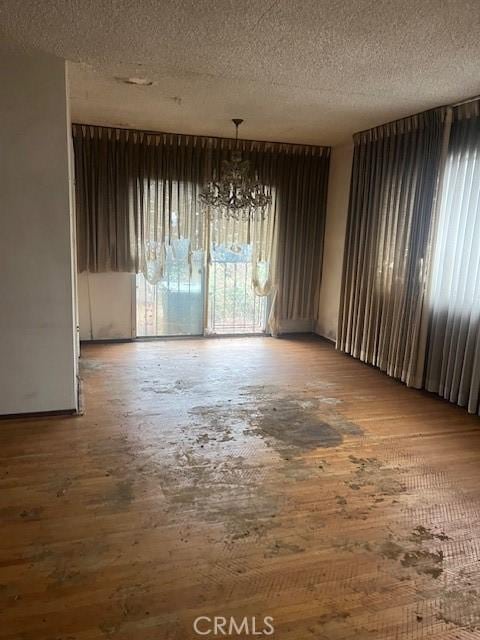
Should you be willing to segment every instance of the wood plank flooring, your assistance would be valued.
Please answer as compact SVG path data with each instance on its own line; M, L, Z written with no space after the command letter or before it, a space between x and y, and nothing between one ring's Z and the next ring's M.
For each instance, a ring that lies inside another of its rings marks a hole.
M316 339L233 338L83 346L82 371L86 410L82 417L0 422L0 512L2 524L0 546L0 640L186 640L221 637L231 617L239 624L246 616L249 629L228 637L252 637L252 617L256 619L255 632L269 631L262 619L272 617L275 640L341 640L480 639L480 420L438 398L407 388L373 369L335 351L329 344ZM214 635L213 618L228 620Z

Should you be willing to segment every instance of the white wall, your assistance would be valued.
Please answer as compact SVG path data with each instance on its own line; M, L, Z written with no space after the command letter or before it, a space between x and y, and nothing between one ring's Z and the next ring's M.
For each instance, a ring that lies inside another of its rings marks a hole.
M353 153L353 144L333 148L332 151L329 178L327 208L321 290L320 288L318 318L316 328L317 333L331 340L336 340L342 275L344 246Z
M79 314L80 340L94 340L127 339L134 337L134 295L135 275L127 273L81 273L78 277Z
M65 61L41 53L15 50L4 43L0 45L0 75L3 86L0 97L0 414L65 410L74 410L77 406L76 349L75 333L74 280L72 265L72 224L70 204L69 165L68 149L70 129L67 107Z

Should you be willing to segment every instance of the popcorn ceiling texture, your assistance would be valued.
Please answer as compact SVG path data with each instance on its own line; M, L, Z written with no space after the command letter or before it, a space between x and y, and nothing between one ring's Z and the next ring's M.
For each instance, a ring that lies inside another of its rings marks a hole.
M0 0L0 34L17 45L32 46L71 61L70 71L72 114L75 121L208 135L233 135L230 117L241 116L247 121L242 128L243 137L318 144L337 144L348 140L353 132L444 103L454 101L480 93L480 2L474 0L209 0L143 0L116 2L104 0ZM146 78L154 82L151 86L128 85L117 78Z

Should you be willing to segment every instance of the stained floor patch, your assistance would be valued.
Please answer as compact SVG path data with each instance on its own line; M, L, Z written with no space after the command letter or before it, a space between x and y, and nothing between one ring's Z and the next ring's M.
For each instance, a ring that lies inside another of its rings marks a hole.
M312 449L334 447L341 445L345 436L361 436L364 432L358 425L346 419L338 409L339 401L332 397L319 394L310 388L295 393L288 389L265 386L248 386L241 389L240 399L234 402L218 403L214 405L194 407L190 413L195 416L200 417L216 430L226 430L234 423L243 423L247 434L256 435L266 440L285 455L286 449L291 448L303 451Z

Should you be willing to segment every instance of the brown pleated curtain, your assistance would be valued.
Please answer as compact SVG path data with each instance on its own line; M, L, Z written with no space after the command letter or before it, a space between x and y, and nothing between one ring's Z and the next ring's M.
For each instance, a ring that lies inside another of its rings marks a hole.
M423 372L422 314L430 260L431 226L435 206L444 140L445 108L420 114L358 134L354 138L354 154L346 239L337 348L375 366L410 385L419 386L419 373Z
M278 300L280 324L284 321L299 321L307 322L315 320L318 308L317 296L320 289L325 225L329 162L329 148L306 147L306 152L293 157L285 156L278 158L281 169L278 173L279 223L278 252ZM309 328L307 323L304 328Z
M116 271L134 272L139 270L139 256L137 252L137 243L140 236L139 219L131 205L132 146L126 135L107 129L73 125L73 131L77 232L77 266L79 271L102 272Z
M85 125L73 125L73 134L76 182L77 246L79 271L101 272L110 271L138 272L142 270L146 236L169 240L172 211L178 211L180 220L175 232L200 244L205 241L202 215L197 216L185 215L189 208L198 206L198 192L215 171L219 174L222 160L227 159L235 144L234 140L174 134L150 133ZM315 299L321 272L330 148L241 140L239 144L244 158L249 160L263 183L275 190L275 211L277 247L276 288L276 315L279 326L285 321L301 319L313 322L316 306ZM182 224L191 226L182 230Z
M138 272L142 270L146 240L172 240L172 212L181 211L175 231L180 236L197 239L203 235L202 218L198 215L197 228L192 228L191 208L197 200L198 192L207 174L204 162L205 140L171 134L152 135L141 132L84 125L73 125L73 136L75 167L77 234L77 262L79 271L100 272Z

